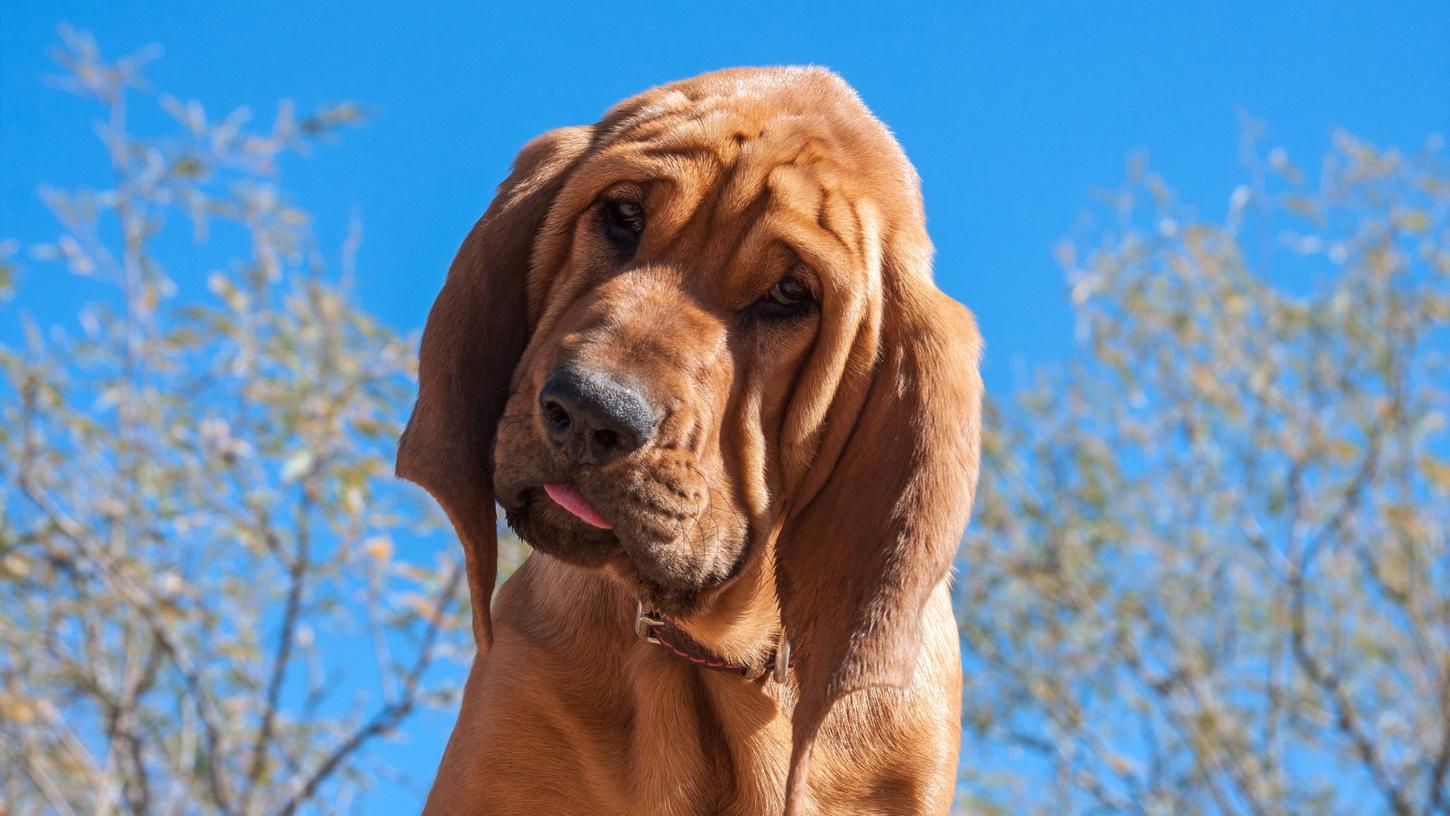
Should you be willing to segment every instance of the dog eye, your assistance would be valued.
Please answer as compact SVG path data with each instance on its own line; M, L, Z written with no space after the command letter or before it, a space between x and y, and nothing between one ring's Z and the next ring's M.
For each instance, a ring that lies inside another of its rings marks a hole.
M786 276L780 280L763 296L754 304L753 311L767 318L787 318L802 314L815 304L810 288L800 279L794 276Z
M810 299L810 289L798 279L793 277L786 277L774 285L767 295L776 304L787 307L795 307Z
M628 200L617 200L605 203L603 215L603 227L606 237L621 249L632 252L637 246L645 224L643 207L637 202Z

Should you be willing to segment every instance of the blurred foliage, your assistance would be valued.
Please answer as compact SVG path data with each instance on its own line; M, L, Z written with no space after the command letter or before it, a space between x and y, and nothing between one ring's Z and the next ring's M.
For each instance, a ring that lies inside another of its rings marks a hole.
M303 212L279 188L279 161L360 118L357 107L341 104L303 117L283 102L272 125L257 129L245 109L214 122L200 105L151 92L141 73L151 51L108 63L88 36L66 30L57 86L98 105L104 118L95 125L113 176L99 187L41 191L61 226L56 239L36 245L0 244L0 297L13 298L27 275L71 273L93 300L79 315L79 334L24 319L23 341L0 352L0 813L274 814L347 812L359 788L388 769L368 759L377 739L392 734L421 706L453 703L456 690L429 668L472 654L457 559L414 564L396 552L395 535L409 541L433 528L432 515L392 478L392 451L415 386L414 339L400 337L355 307L349 292L359 233L355 224L331 273ZM175 123L159 136L136 135L131 120L154 121L157 103Z
M958 602L967 674L962 794L963 812L1017 814L1450 814L1450 459L1445 431L1450 394L1450 179L1438 137L1417 153L1379 150L1342 132L1316 169L1298 169L1279 148L1263 155L1252 129L1245 137L1246 178L1221 216L1201 217L1138 162L1125 189L1106 195L1080 238L1059 247L1078 317L1082 351L1070 364L1040 371L1020 393L992 405L986 427L983 488L962 550Z

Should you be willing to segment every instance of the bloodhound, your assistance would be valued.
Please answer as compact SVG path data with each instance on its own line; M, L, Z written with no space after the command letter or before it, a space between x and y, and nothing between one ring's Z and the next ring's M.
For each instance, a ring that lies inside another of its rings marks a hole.
M977 486L980 411L979 338L971 313L935 288L917 175L893 137L841 78L819 67L724 70L653 89L617 105L593 126L556 129L529 143L457 254L421 338L418 401L399 446L398 473L426 488L446 510L464 547L478 651L425 814L495 814L937 814L950 810L958 750L961 669L947 574ZM496 500L533 553L491 600L496 571Z

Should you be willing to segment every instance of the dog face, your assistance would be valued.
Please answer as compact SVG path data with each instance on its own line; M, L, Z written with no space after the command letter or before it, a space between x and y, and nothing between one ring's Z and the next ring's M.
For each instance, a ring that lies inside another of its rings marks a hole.
M561 190L533 252L552 272L529 304L539 321L515 371L495 450L495 492L515 530L535 548L580 565L605 567L661 611L688 615L702 592L726 582L772 532L783 502L782 430L794 385L820 330L824 299L863 289L866 261L856 208L864 204L849 180L860 176L850 153L833 145L827 123L789 118L776 106L764 109L725 105L711 117L677 124L668 142L661 143L655 118L621 125L607 145L580 164Z
M488 604L495 573L495 496L525 540L554 557L613 573L662 610L686 615L754 558L772 557L783 622L797 657L790 801L798 801L803 759L828 708L841 695L871 686L908 684L920 649L922 608L950 566L976 485L981 385L976 368L980 342L970 313L935 289L916 174L895 141L840 78L820 68L724 70L658 88L617 105L596 125L554 130L526 146L493 202L463 244L429 316L420 351L419 398L399 448L398 473L425 486L447 511L464 546L479 650L492 643Z

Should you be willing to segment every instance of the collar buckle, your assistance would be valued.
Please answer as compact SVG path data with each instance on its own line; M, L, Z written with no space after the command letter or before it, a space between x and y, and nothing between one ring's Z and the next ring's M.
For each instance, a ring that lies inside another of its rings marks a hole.
M663 645L654 633L655 628L665 626L665 620L651 615L644 605L642 601L637 601L637 606L634 627L635 634L642 640L653 645Z
M783 627L778 636L778 642L773 657L772 679L778 684L782 684L786 682L791 663L791 647Z

